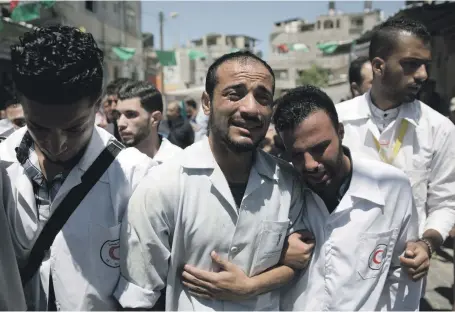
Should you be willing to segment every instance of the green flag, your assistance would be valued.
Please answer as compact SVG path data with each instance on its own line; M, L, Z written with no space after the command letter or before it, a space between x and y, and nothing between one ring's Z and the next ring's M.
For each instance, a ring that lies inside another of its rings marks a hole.
M338 42L325 42L327 43L323 43L317 44L317 46L322 52L326 54L330 54L332 53L338 48L339 44Z
M162 66L173 66L177 65L175 54L175 52L173 51L169 51L157 50L156 53L159 61Z
M25 22L29 21L40 18L40 12L41 4L38 2L21 2L13 11L11 14L11 18L13 21L20 22L22 21Z
M30 1L28 2L24 1L19 3L19 5L15 7L11 14L11 19L18 22L25 22L33 20L40 18L40 13L41 7L47 8L51 8L55 4L55 0L42 0L44 1L34 2Z
M197 50L191 50L191 49L187 52L190 59L190 60L194 60L198 59L207 58L207 56L204 52Z
M112 50L121 60L125 61L130 59L135 55L136 49L132 48L122 47L113 47Z
M307 45L303 43L296 43L291 45L290 50L295 51L299 51L308 52L310 51Z

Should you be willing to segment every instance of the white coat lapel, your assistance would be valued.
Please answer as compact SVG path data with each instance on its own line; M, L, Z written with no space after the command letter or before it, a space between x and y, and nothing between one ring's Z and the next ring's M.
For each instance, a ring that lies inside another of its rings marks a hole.
M32 183L27 176L23 167L18 163L13 163L6 169L10 180L12 187L14 199L16 203L16 208L20 213L25 212L31 217L37 218L37 212L35 199L33 189Z

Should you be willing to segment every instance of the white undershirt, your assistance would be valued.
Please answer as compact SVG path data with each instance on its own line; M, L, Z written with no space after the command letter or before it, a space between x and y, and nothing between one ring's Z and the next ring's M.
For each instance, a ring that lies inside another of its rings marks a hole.
M385 111L382 110L370 102L369 103L370 109L372 117L372 121L375 123L381 133L393 120L395 120L396 119L399 113L400 107L393 108Z

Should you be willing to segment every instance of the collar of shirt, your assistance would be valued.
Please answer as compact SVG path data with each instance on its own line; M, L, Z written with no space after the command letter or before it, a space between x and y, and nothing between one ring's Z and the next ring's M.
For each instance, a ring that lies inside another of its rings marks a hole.
M193 154L198 156L185 158L182 162L182 167L189 169L214 169L219 167L214 157L211 149L209 143L208 136L205 136L204 138L197 142L192 145L194 150L195 149L199 150L199 152ZM256 149L256 153L254 155L255 159L253 163L253 167L257 172L257 173L270 179L278 181L280 166L276 166L276 162L271 162L267 153L259 149Z
M373 105L371 101L370 91L363 95L355 98L349 101L344 102L337 105L337 109L340 119L345 123L351 121L357 120L372 119L372 122L374 122L373 118L372 107ZM405 119L415 126L417 126L421 117L421 101L416 100L412 102L404 103L399 106L399 110L398 115L395 119L401 118Z
M35 145L31 136L28 130L24 135L19 145L15 149L16 153L16 157L19 162L23 167L26 174L30 180L41 186L45 184L46 180L42 172L39 164L38 157L35 150ZM52 179L52 183L62 182L66 178L66 174L62 172L58 174Z
M376 119L380 121L384 120L387 121L396 119L399 113L400 109L400 107L393 108L385 111L377 107L370 101L369 104L371 112L371 115Z

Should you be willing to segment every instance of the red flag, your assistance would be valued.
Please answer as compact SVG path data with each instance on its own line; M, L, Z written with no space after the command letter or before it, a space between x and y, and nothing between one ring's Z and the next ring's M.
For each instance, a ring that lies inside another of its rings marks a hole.
M11 0L10 3L10 12L12 12L17 6L19 2L19 0Z

